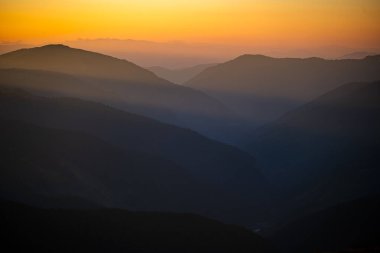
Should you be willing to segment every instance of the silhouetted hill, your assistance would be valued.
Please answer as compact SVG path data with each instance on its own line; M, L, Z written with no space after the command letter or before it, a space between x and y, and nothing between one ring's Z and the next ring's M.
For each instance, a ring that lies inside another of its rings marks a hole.
M128 61L97 53L68 47L60 44L48 45L34 48L22 49L7 53L0 56L0 68L13 68L26 69L45 70L65 73L70 74L112 79L117 79L142 82L157 82L157 85L166 83L150 72Z
M208 68L217 65L215 64L199 64L201 65L197 65L190 67L177 69L173 69L165 68L166 67L155 66L147 68L149 70L156 74L158 76L174 83L181 84L189 80L204 70Z
M198 216L189 214L160 213L146 212L132 212L124 210L114 209L80 210L38 209L10 202L2 202L0 223L3 234L2 247L16 251L41 252L136 252L143 253L198 252L273 252L262 238L247 230L233 225L228 225Z
M290 190L292 194L297 196L295 203L311 210L334 204L338 202L365 196L380 191L379 179L380 175L378 155L380 150L380 81L370 83L352 83L344 85L293 111L288 113L276 121L258 130L246 143L246 147L256 156L259 168L263 169L264 174L277 185L286 189ZM292 207L292 202L288 199L284 205ZM305 210L301 208L301 213Z
M260 55L244 55L225 63L208 68L186 83L185 86L199 89L218 99L241 115L254 126L270 122L285 113L339 86L344 83L360 81L374 81L380 79L380 56L369 56L361 60L328 60L317 58L298 59L294 58L273 58Z
M220 129L233 115L223 104L199 91L171 83L158 77L153 73L130 62L97 53L72 48L62 45L49 45L41 47L17 50L0 56L0 69L2 69L0 79L4 83L14 86L26 88L33 88L34 92L52 96L68 96L89 99L107 104L117 108L145 115L162 121L197 130L214 137L223 136L223 130L220 134ZM15 69L27 69L28 71L17 70ZM52 72L59 72L62 74L56 74Z
M127 154L131 150L172 161L181 167L181 172L193 178L198 182L208 187L200 192L208 192L214 188L223 196L219 198L225 200L224 206L236 210L232 212L221 212L227 215L248 223L248 219L259 219L265 209L264 199L269 187L262 175L255 167L254 160L251 156L235 148L206 138L192 131L161 123L147 118L117 110L97 103L65 98L55 99L39 97L24 93L3 88L0 93L0 118L24 121L46 127L79 131L93 135L123 149ZM211 203L199 205L210 211L220 209ZM135 179L141 182L146 174L150 177L156 176L148 171ZM145 158L150 168L154 168L155 160L150 158ZM157 178L155 185L162 180L166 183L165 178ZM177 194L174 186L167 190ZM162 165L162 169L167 167L169 171L170 165ZM178 181L179 186L191 183L182 183ZM108 166L105 160L103 166ZM157 204L162 200L157 199ZM195 203L198 197L194 197Z
M283 252L295 253L300 252L361 252L365 253L378 252L380 249L380 221L379 217L380 209L380 200L379 196L375 196L344 203L310 215L298 219L298 220L287 225L278 231L273 237L272 243Z

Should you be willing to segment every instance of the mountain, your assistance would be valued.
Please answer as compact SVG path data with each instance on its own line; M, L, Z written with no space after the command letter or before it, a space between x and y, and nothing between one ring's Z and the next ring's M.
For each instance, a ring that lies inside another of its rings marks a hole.
M0 54L8 53L9 52L24 48L29 47L31 47L32 46L27 44L16 42L6 42L2 41L1 43L0 41Z
M33 92L45 95L78 97L104 103L120 109L148 116L169 123L193 129L216 138L224 135L222 129L227 121L234 117L230 110L218 101L196 90L171 83L158 77L151 72L127 61L96 53L72 48L62 45L48 45L35 48L17 50L0 56L1 82L15 87L32 88Z
M30 69L54 71L70 74L96 77L140 82L157 82L157 85L166 83L150 72L128 61L88 51L72 48L59 44L53 44L40 47L17 50L1 55L0 60L0 68L11 68Z
M303 217L283 227L272 236L272 243L283 252L301 253L306 252L360 252L364 253L377 252L380 248L380 222L379 218L380 208L380 200L379 196L373 196L344 203Z
M369 56L360 60L327 60L319 58L308 58L304 59L290 58L273 58L261 55L243 55L235 59L215 66L205 70L191 80L185 83L185 86L198 89L218 99L244 117L253 127L268 123L285 113L339 86L344 83L360 81L374 81L380 79L380 56Z
M251 252L266 253L273 252L266 241L248 230L234 225L228 225L192 214L147 212L134 212L117 209L107 209L83 210L42 209L34 208L12 202L1 201L0 208L2 214L0 220L1 228L4 233L2 247L11 248L16 251L49 252L134 252L145 253L198 252Z
M196 65L191 67L176 69L171 69L163 67L157 66L146 68L156 74L158 76L165 79L177 84L182 84L189 80L204 70L208 68L217 65L215 64L199 64L201 65Z
M241 221L249 222L249 219L260 219L260 215L265 215L261 212L266 209L264 202L265 194L269 192L269 186L259 170L255 166L255 161L252 156L234 147L208 139L192 131L161 123L151 119L117 110L97 103L67 98L44 98L2 87L0 94L0 118L7 120L19 120L43 127L77 131L92 135L117 147L128 153L132 150L146 155L139 156L153 167L155 163L162 164L161 168L168 168L168 178L173 171L182 171L185 182L187 178L193 178L201 185L207 185L206 189L201 192L209 192L213 189L217 189L225 200L225 206L235 210L239 215L227 212L228 216L235 217ZM156 174L145 172L135 180L144 180L147 173L148 179ZM214 205L210 203L203 206L207 209L215 210ZM158 177L156 183L165 181L165 173L161 173L164 178ZM172 161L174 165L169 164L165 165L160 159ZM139 157L138 154L131 153L131 157ZM179 186L183 185L191 184L178 182ZM177 181L174 174L172 184ZM169 169L174 166L182 169ZM179 190L174 190L172 194L176 194ZM199 198L194 196L194 203ZM190 193L195 190L183 191ZM106 161L101 165L106 167ZM169 191L175 189L174 185ZM198 185L198 189L204 189Z
M217 195L222 195L212 187L206 187L195 180L179 166L167 160L134 150L121 150L95 137L78 132L40 127L17 121L1 120L1 140L0 149L3 155L2 161L0 194L2 198L25 202L38 206L45 205L42 201L51 202L48 198L57 200L55 204L59 207L79 207L75 203L87 201L97 203L101 206L126 207L139 210L175 210L199 212L203 212L203 207L212 202L217 206L221 207ZM68 201L59 196L73 196L84 200L77 201L72 198ZM205 194L206 188L211 195Z
M377 54L373 52L352 52L354 53L347 54L340 57L337 59L363 59L368 56L372 56Z
M274 184L282 188L282 192L296 196L293 203L289 197L284 205L288 207L295 205L301 212L305 212L305 208L312 210L340 202L362 197L375 193L380 193L379 181L380 175L378 156L380 149L380 118L380 81L364 83L350 83L333 90L305 105L286 114L276 121L257 130L244 144L257 158L257 165Z

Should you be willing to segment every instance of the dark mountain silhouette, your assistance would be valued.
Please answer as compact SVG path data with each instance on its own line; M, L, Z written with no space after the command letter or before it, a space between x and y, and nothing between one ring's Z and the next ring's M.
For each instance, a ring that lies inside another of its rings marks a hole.
M165 79L178 84L182 84L189 80L204 70L208 68L217 65L215 64L199 64L201 65L196 65L191 67L176 69L171 69L163 67L157 66L146 68L156 74L158 76Z
M51 209L38 209L12 202L0 201L1 214L0 223L3 234L2 247L17 251L40 252L137 252L141 253L202 252L251 252L266 253L273 252L263 239L246 229L233 225L227 225L214 220L207 219L200 216L190 214L147 212L133 212L117 209L73 210Z
M151 117L162 121L197 130L216 138L224 134L220 130L228 120L235 116L220 102L199 91L171 83L158 77L153 73L130 62L97 53L72 48L62 45L49 45L41 47L17 50L0 56L0 68L2 69L0 79L4 83L25 88L33 88L33 92L45 95L79 97L104 103L121 109ZM15 69L27 69L28 71L17 70Z
M380 209L380 196L372 196L367 198L357 200L341 204L303 217L287 225L278 231L273 236L272 243L283 252L295 253L300 252L360 252L365 253L378 252L380 249L380 221L379 217Z
M198 190L190 190L182 192L208 192L215 188L223 196L219 198L225 200L224 206L234 210L240 215L227 212L222 212L241 221L249 222L249 219L259 219L265 209L264 196L269 191L269 186L261 174L256 168L252 157L236 148L206 138L192 131L161 123L154 120L117 110L97 103L66 98L43 98L24 93L3 88L0 93L0 118L14 120L20 120L45 127L79 131L93 135L122 149L126 152L141 152L148 155L172 161L179 166L169 164L165 165L158 158L157 163L168 170L168 178L173 177L173 182L177 182L180 190L182 184L185 186L193 183L184 183L188 177L193 178L202 185L207 185L206 190L197 185ZM145 160L149 165L141 165L154 169L155 159L143 156L141 160ZM143 175L147 174L148 178L155 177L155 173L145 172L133 179L138 182L145 179ZM170 176L171 171L178 171L182 172L184 182L175 179L176 175ZM167 185L165 179L165 173L160 173L164 178L157 177L157 182L151 184ZM168 188L168 194L180 194L175 186ZM201 204L198 206L213 210L216 204ZM106 166L114 163L109 161L99 165ZM139 157L138 154L131 153L131 157ZM193 196L193 201L198 202L197 197ZM182 169L168 169L174 166ZM157 205L163 199L157 199Z
M352 52L354 53L347 54L340 57L337 59L363 59L368 56L378 55L376 54L378 53L370 52Z
M294 58L273 58L260 55L243 55L235 59L207 69L185 84L186 86L199 89L218 99L241 115L254 126L270 122L285 113L345 83L359 81L374 81L380 79L380 56L370 56L360 60L328 60L317 58L298 59Z
M380 132L380 81L370 83L352 83L344 85L293 111L288 113L278 120L260 129L247 141L246 146L257 158L258 165L272 182L282 188L282 193L291 194L296 197L293 202L289 199L283 204L287 207L297 206L301 212L305 212L305 208L313 210L327 206L346 200L362 197L375 192L380 192L379 180L380 176L378 155L380 150L379 140ZM283 190L287 188L290 192Z

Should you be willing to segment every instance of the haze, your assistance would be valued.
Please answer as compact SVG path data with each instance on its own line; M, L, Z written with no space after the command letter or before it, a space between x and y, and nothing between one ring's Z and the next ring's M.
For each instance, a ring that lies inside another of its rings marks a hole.
M380 43L380 2L372 0L357 1L353 0L320 0L308 2L298 0L270 1L195 0L159 1L147 0L119 1L91 0L43 1L22 0L16 1L2 0L0 10L1 19L0 30L1 51L5 52L7 48L16 49L18 44L35 46L50 43L62 43L81 48L93 50L132 60L138 64L146 66L161 65L175 68L196 64L223 61L243 53L259 53L279 57L305 57L316 56L328 58L334 58L357 51L378 52Z

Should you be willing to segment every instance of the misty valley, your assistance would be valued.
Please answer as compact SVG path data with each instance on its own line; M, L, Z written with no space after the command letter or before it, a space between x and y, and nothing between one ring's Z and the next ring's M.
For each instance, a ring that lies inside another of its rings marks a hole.
M224 62L201 64L187 68L173 69L157 66L144 68L130 61L60 44L50 44L38 47L20 49L0 55L0 144L1 156L0 187L2 247L16 251L40 252L134 252L144 253L213 252L297 253L380 252L380 55L365 55L359 58L347 56L339 59L309 58L276 58L263 55L244 54Z

